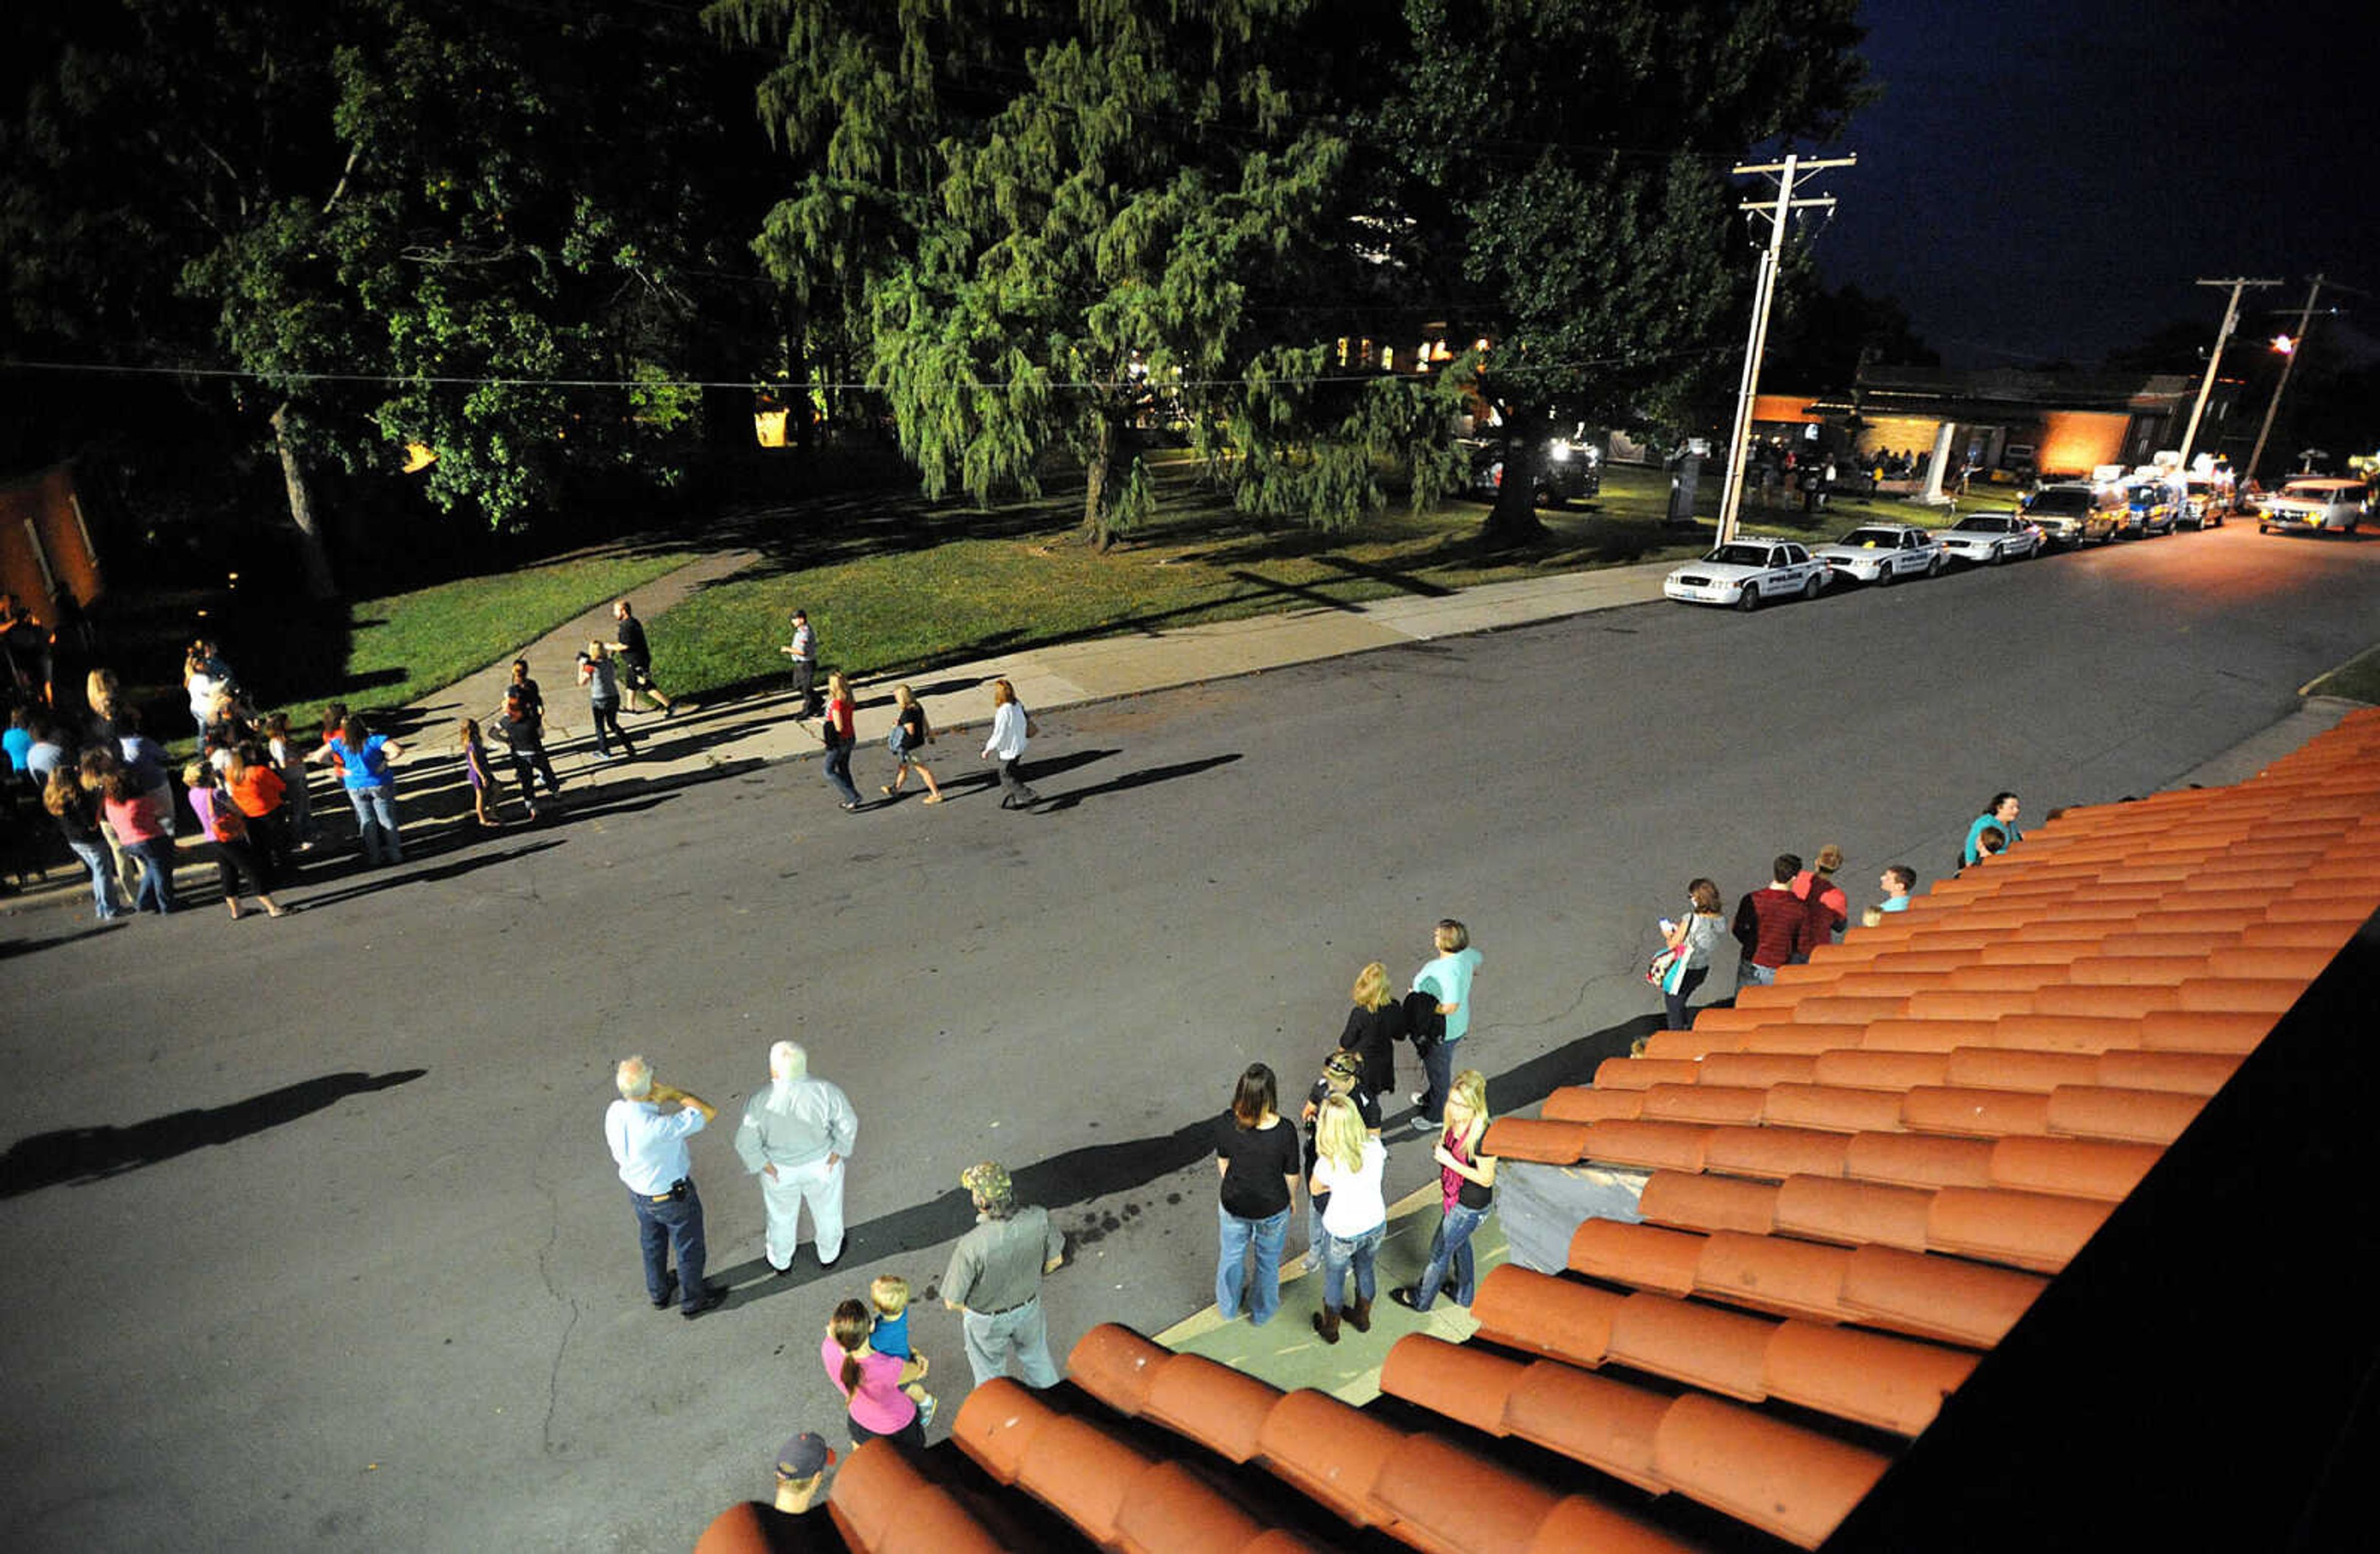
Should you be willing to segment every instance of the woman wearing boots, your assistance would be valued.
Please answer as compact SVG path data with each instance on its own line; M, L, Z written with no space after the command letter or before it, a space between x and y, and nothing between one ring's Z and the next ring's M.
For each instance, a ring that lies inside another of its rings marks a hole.
M1375 1259L1385 1232L1387 1217L1382 1186L1386 1147L1368 1133L1354 1100L1336 1095L1321 1104L1317 1129L1317 1158L1309 1185L1315 1197L1329 1196L1321 1217L1322 1310L1313 1317L1314 1327L1326 1344L1338 1342L1343 1286L1351 1267L1354 1276L1354 1301L1344 1308L1345 1321L1358 1332L1368 1332L1375 1291Z
M1456 1076L1448 1096L1442 1132L1433 1158L1440 1167L1443 1217L1430 1249L1429 1259L1419 1284L1392 1290L1392 1298L1400 1305L1423 1313L1429 1309L1451 1272L1453 1300L1468 1307L1475 1292L1475 1268L1470 1240L1491 1206L1497 1160L1479 1152L1479 1143L1489 1124L1483 1074L1473 1068Z

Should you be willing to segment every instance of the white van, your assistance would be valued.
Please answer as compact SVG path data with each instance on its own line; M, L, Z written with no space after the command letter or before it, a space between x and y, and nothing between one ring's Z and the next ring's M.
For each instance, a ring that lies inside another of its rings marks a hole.
M2307 478L2289 480L2280 492L2262 498L2257 512L2259 532L2355 532L2370 507L2369 490L2360 480Z

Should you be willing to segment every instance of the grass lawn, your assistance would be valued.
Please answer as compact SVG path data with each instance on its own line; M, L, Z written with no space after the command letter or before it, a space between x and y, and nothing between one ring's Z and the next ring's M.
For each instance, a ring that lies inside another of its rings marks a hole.
M2374 647L2320 677L2307 687L2307 694L2339 698L2373 704L2380 704L2380 647Z
M1521 551L1490 550L1478 541L1484 504L1457 500L1419 516L1399 508L1334 535L1259 524L1203 495L1179 465L1160 472L1164 502L1159 516L1104 557L1063 541L1078 518L1079 497L1070 494L985 511L928 513L915 498L886 498L878 514L905 538L873 550L788 536L785 561L702 591L649 624L670 687L699 696L740 693L783 673L790 609L808 611L829 666L868 676L905 673L1067 639L1121 634L1633 563L1688 559L1708 547L1710 532L1664 529L1669 479L1658 469L1619 466L1608 471L1601 497L1568 509L1541 511L1546 539ZM1803 536L1831 535L1875 516L1905 519L1913 509L1897 500L1840 499L1809 528L1797 510L1745 511L1745 528ZM1698 505L1706 521L1715 511L1719 486L1705 481Z

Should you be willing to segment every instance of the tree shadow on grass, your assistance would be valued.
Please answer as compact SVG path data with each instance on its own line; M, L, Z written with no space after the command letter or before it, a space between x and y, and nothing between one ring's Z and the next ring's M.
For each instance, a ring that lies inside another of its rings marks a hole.
M329 1107L348 1097L391 1088L422 1077L426 1069L404 1069L374 1076L353 1071L326 1074L218 1108L175 1112L127 1127L102 1126L71 1128L20 1139L0 1159L0 1198L13 1197L61 1184L87 1184L162 1162L206 1147L232 1143Z

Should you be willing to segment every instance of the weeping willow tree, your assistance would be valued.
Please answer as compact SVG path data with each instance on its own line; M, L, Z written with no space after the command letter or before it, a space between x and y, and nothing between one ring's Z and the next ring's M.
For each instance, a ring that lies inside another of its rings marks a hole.
M1282 83L1312 42L1310 0L1082 0L1066 6L981 0L718 0L705 14L722 33L783 50L759 93L761 119L795 163L795 188L770 212L755 249L807 307L844 310L929 494L1038 489L1035 474L1053 449L1069 452L1086 474L1080 538L1103 549L1149 512L1152 483L1127 431L1153 419L1179 425L1245 510L1330 526L1382 503L1380 468L1421 461L1417 493L1433 496L1445 461L1430 458L1451 388L1443 379L1333 376L1329 313L1354 262L1343 185L1348 148L1330 119L1298 115Z

